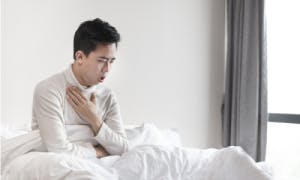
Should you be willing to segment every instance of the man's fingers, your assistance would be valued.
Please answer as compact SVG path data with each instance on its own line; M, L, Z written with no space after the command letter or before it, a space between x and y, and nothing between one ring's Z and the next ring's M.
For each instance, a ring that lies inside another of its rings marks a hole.
M96 97L94 93L92 93L90 99L92 102L92 103L96 104Z
M75 102L78 106L80 103L83 104L85 103L85 99L83 99L79 93L74 89L70 88L68 88L68 91L67 91L70 96Z
M78 93L76 94L80 95L83 100L87 100L86 99L83 95L78 87L71 87Z
M81 96L79 97L78 98L82 97L81 98L80 101L86 101L86 99L83 95L78 87L71 87L71 90L72 88L74 92L77 96ZM90 101L94 103L95 105L96 103L96 98L95 93L92 93L90 99Z
M77 87L68 87L67 89L67 93L69 96L73 101L76 105L83 104L85 104L87 100L86 99L81 92ZM90 97L90 101L94 104L96 105L96 96L93 92Z
M76 105L79 105L79 101L78 100L73 94L69 93L68 96L72 102Z
M75 103L68 94L67 97L67 101L70 103L73 108L76 108L77 105Z

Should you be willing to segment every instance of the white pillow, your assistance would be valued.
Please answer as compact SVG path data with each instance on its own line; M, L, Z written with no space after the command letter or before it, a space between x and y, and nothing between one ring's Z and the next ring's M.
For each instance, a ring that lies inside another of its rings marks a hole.
M166 129L162 130L158 128L153 124L149 123L145 123L140 126L139 126L132 128L126 128L125 130L129 141L130 149L137 146L142 145L154 145L173 146L181 146L181 142L180 137L177 131L173 129Z

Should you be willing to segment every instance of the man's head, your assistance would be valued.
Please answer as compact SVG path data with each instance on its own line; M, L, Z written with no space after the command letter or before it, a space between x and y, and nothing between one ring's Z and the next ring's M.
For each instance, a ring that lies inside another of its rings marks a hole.
M76 77L82 85L87 86L95 85L95 84L103 82L104 79L110 69L111 65L115 59L115 56L118 43L120 40L120 36L116 29L106 22L105 22L97 18L90 21L86 21L82 23L76 31L74 37L74 52L73 56L75 61L74 64L74 72Z

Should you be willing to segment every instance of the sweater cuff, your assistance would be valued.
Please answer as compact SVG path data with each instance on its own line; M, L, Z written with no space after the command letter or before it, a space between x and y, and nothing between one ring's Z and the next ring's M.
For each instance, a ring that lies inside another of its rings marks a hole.
M93 138L96 140L101 144L106 144L106 143L109 138L110 137L107 137L110 133L109 134L110 128L103 122L101 127L99 131L98 130L98 134Z

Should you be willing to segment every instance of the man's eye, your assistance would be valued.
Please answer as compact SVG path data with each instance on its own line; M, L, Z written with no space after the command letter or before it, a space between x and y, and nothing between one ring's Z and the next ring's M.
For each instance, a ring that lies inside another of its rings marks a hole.
M108 61L106 60L99 59L98 61L104 63L106 63Z

